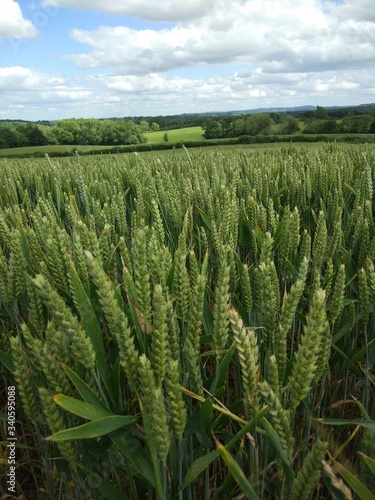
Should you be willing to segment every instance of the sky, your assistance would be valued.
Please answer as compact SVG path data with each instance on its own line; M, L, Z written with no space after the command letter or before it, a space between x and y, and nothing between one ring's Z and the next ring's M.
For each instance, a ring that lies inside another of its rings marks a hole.
M74 117L92 118L168 115L184 113L239 110L275 107L353 105L375 102L375 11L372 0L59 0L0 0L0 119L51 120Z

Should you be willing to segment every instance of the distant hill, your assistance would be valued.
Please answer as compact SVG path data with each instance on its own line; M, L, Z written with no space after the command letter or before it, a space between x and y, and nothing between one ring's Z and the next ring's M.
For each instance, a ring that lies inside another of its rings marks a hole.
M309 105L302 105L304 106L288 107L271 107L267 108L263 107L244 110L220 111L213 111L209 112L201 113L201 116L234 115L248 114L263 113L289 113L309 111L313 111L317 109L317 106ZM375 110L375 103L369 103L367 104L363 104L352 106L324 106L324 109L328 110L335 109L353 109L360 108L362 114L364 112L364 108L370 110Z
M245 110L221 111L217 111L202 113L202 115L206 115L210 116L215 115L232 115L251 114L260 113L283 112L296 112L301 111L316 110L316 106L310 105L303 105L305 106L291 107L281 107L261 108L257 108Z
M184 113L172 115L129 116L117 117L99 118L99 120L131 120L139 124L143 119L150 123L155 122L159 124L163 128L187 126L195 126L199 124L194 122L194 120L200 120L205 117L220 116L246 115L260 113L280 113L301 114L307 111L316 111L317 105L302 105L304 106L286 107L265 107L242 110L218 111L213 111L197 113ZM343 110L352 112L355 114L362 114L368 112L372 114L375 112L375 103L365 103L367 104L339 106L335 105L329 106L324 106L324 110ZM39 125L51 126L56 124L58 120L44 120L32 121L17 119L0 119L0 123L33 123Z
M286 107L265 107L242 110L218 111L213 111L198 113L186 113L175 115L141 116L124 117L124 119L130 119L138 123L143 120L150 122L154 122L158 123L162 129L171 128L176 128L186 126L196 126L201 124L203 118L217 116L217 117L246 115L260 113L281 113L298 115L307 112L313 112L317 110L317 105L302 105L304 106ZM375 103L369 103L351 106L339 106L335 105L329 106L324 106L324 109L333 114L335 110L340 111L342 116L349 114L361 114L368 113L373 114L375 111Z

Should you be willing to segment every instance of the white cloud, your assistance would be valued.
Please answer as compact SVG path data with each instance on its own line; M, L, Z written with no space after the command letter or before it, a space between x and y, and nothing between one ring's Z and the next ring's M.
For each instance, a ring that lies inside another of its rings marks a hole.
M88 9L113 15L119 15L135 17L146 20L157 21L175 21L191 19L200 17L216 7L215 0L206 0L203 2L200 0L191 0L187 1L175 0L79 0L44 0L43 4L49 6L84 10Z
M102 26L92 32L74 28L70 33L73 39L88 46L92 51L67 55L79 68L114 68L117 73L139 75L157 72L166 72L179 68L213 64L239 64L260 65L264 72L310 72L351 67L365 67L375 63L375 23L344 16L344 7L329 2L332 8L329 13L324 7L328 3L315 0L286 0L281 4L276 0L270 0L266 3L257 1L217 0L214 9L208 13L202 12L201 17L193 22L180 23L173 27L159 30L138 30L123 26L112 27Z
M333 77L325 81L318 78L315 82L314 87L317 92L335 92L339 90L350 90L360 88L360 83L352 81L348 81L344 79L340 79L337 77Z
M5 37L20 38L34 38L38 36L38 31L31 21L24 18L20 7L19 3L13 0L2 0L1 5L0 28L0 39Z
M63 77L45 72L18 66L13 67L0 67L1 116L28 119L41 119L44 115L46 107L51 106L59 106L63 108L67 105L72 105L70 111L72 114L73 107L82 100L88 103L93 96L92 90L87 87L69 82Z
M7 90L11 92L24 91L34 91L49 87L50 86L57 86L62 85L66 82L62 77L53 75L32 69L18 66L13 67L0 67L0 90L5 91Z
M332 0L248 0L192 0L188 2L169 0L106 0L45 0L44 4L57 11L57 7L85 8L113 14L131 15L144 19L178 22L162 29L135 29L136 23L126 26L100 26L92 30L86 30L76 24L72 15L70 36L82 50L64 56L65 60L73 61L82 72L75 70L75 77L55 75L19 66L0 68L1 116L17 116L35 119L77 116L94 117L165 114L285 106L351 104L373 102L375 93L375 21L370 8L368 16L363 13L370 7L370 0L344 1L340 4ZM18 6L13 0L1 0L10 4Z
M359 21L370 22L375 22L375 16L374 5L373 0L345 0L333 8L332 11L336 15L347 19L348 18Z
M97 117L172 114L191 112L236 110L264 107L293 106L318 103L323 106L337 104L355 104L373 101L375 90L375 70L348 70L341 73L327 72L313 74L307 73L289 73L281 74L263 73L260 68L229 74L212 76L206 79L197 77L189 78L153 73L144 76L100 74L69 78L21 67L0 68L1 116L9 118L37 119L54 119L73 116L80 117Z

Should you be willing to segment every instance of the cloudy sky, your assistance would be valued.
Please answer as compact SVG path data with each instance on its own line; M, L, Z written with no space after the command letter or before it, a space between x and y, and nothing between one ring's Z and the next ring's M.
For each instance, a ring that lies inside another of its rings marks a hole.
M75 0L0 0L0 118L17 118L33 120L72 117L101 117L168 114L211 111L241 110L262 107L313 105L345 105L375 102L375 11L372 0Z

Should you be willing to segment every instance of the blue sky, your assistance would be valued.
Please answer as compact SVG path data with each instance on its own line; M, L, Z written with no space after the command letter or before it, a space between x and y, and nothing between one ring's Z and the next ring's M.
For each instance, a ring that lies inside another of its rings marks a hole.
M372 0L348 1L308 0L193 0L186 2L179 0L22 0L1 0L0 33L0 118L17 118L34 120L73 117L98 117L169 114L188 112L238 110L262 107L313 105L345 105L375 102L375 18Z

